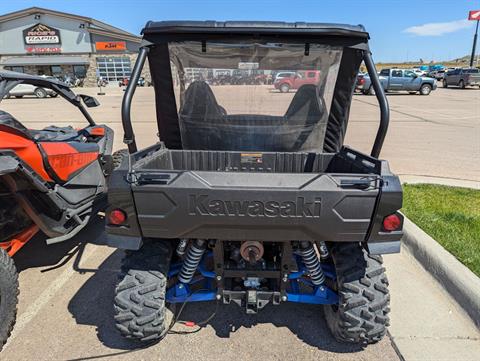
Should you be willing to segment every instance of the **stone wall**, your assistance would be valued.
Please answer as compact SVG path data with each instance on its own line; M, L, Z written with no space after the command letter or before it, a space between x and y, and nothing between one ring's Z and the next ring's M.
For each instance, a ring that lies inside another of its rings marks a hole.
M89 63L87 66L86 72L86 76L84 80L84 86L87 87L96 86L97 84L96 69L96 58L94 54L90 54L89 59Z

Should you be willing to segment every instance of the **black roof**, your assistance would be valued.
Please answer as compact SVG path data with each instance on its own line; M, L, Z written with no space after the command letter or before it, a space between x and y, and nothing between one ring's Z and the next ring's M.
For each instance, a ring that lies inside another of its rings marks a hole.
M227 21L223 22L213 21L149 21L142 30L142 34L170 34L235 34L288 35L313 35L344 36L368 39L369 35L362 25L331 24L327 23L285 22L263 21Z
M28 74L4 70L0 70L0 102L3 98L3 97L11 88L7 89L7 82L10 82L11 86L14 86L18 84L30 84L36 86L48 88L53 90L72 103L77 106L81 102L67 84L56 79L55 78Z
M24 73L17 72L6 70L0 70L0 81L5 80L16 80L20 81L24 83L35 85L49 87L50 84L53 84L59 87L69 89L69 86L55 78L37 75L32 75Z

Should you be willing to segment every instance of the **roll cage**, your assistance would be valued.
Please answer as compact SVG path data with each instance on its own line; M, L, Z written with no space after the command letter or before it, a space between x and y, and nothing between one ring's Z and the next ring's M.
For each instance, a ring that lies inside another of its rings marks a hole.
M98 106L99 102L93 97L86 95L77 95L64 83L57 80L44 77L9 71L0 71L0 101L16 86L20 84L28 84L53 90L63 98L78 108L91 126L97 125L96 124L93 119L86 109L84 104L88 107Z
M206 51L208 42L228 39L279 42L300 42L305 44L305 55L308 55L310 44L323 44L343 47L343 54L335 87L324 146L326 152L338 152L343 145L356 78L361 62L365 62L380 109L380 123L371 152L372 157L378 158L387 132L389 121L389 108L385 93L380 83L368 44L369 35L362 26L356 26L336 24L309 23L260 22L170 21L148 22L142 31L143 41L124 96L121 109L124 132L124 142L128 147L130 153L137 152L137 147L131 121L131 104L144 63L148 58L155 90L159 136L169 149L182 149L171 76L165 76L166 69L170 70L168 41L197 41L201 43L202 49Z

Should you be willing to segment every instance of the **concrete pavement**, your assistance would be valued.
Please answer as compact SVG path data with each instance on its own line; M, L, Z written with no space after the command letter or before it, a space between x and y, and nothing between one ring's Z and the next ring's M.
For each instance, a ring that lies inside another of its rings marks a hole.
M126 360L160 359L179 360L210 360L234 358L242 360L399 360L388 336L380 343L363 349L355 346L339 344L330 336L323 317L321 307L286 304L276 307L268 307L256 316L248 316L235 305L219 307L215 318L198 332L188 335L170 335L159 344L143 349L119 336L113 326L112 299L122 253L102 245L102 220L98 219L79 235L66 243L46 247L41 236L35 237L15 258L20 274L21 292L17 325L1 356L6 360L82 360L107 358ZM475 361L480 353L480 333L463 311L432 277L419 265L409 253L403 249L401 254L384 256L391 289L391 324L389 332L404 359L409 361L444 360ZM215 309L214 302L187 306L183 319L200 321L208 317ZM191 331L196 330L176 325L176 330Z
M390 361L399 360L387 337L381 342L363 349L359 347L341 344L332 339L326 326L321 307L287 304L277 307L268 307L256 316L247 316L242 309L234 305L219 307L216 317L198 332L188 335L169 335L161 343L146 349L137 349L138 345L122 339L114 328L112 299L122 253L94 243L101 243L102 224L100 220L90 226L73 240L63 245L44 246L42 237L37 237L16 255L16 261L20 271L21 292L17 325L0 358L7 360L81 360L111 358L117 360L225 360L229 359L248 360L383 360ZM215 303L202 303L186 307L184 319L200 321L209 316L215 309ZM70 259L64 265L46 272L41 272L66 259ZM193 331L196 329L176 327L177 330ZM84 242L93 242L86 246Z
M480 89L469 89L465 92L454 88L439 88L428 96L411 95L402 93L389 93L387 97L390 106L391 122L380 158L389 160L392 171L400 176L426 176L480 182ZM345 143L365 152L369 152L375 136L379 117L379 111L374 96L356 95L352 105L350 122Z
M480 332L463 310L430 274L423 269L406 248L402 246L402 253L398 255L388 255L384 256L390 282L391 300L391 324L389 331L395 345L405 360L410 361L475 361L480 359Z

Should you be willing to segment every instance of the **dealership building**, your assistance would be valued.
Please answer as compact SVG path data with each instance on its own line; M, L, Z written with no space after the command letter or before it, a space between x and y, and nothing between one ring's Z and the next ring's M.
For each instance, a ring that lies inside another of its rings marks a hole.
M88 17L35 7L0 15L0 68L31 74L54 76L62 76L69 75L84 79L84 86L96 85L98 76L108 80L110 84L115 84L124 77L129 77L142 39L135 35L115 27ZM141 75L150 80L147 63Z

